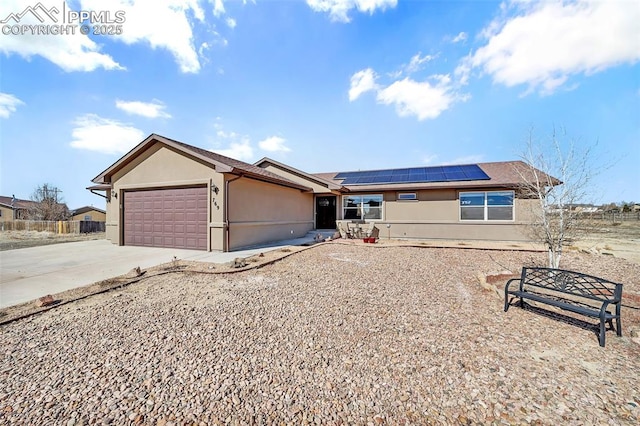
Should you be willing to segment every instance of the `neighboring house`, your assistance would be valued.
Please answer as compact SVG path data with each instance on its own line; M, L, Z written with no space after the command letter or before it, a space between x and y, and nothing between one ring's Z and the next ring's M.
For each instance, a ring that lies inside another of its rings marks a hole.
M518 189L524 184L521 174L527 167L520 161L465 165L335 173L310 174L265 157L253 165L157 135L152 134L95 178L89 190L107 192L106 237L115 244L186 248L229 251L252 245L301 236L314 229L335 229L337 220L353 220L374 221L382 237L502 240L527 240L524 230L531 220L536 201L520 198Z
M91 221L106 222L106 211L92 206L85 206L71 211L71 220L76 221Z
M34 202L30 200L17 199L13 196L11 197L5 196L0 196L0 221L5 221L22 220L28 218L29 209L33 207Z
M596 206L588 204L583 204L585 205L580 205L570 206L569 208L574 210L579 213L585 213L589 214L597 212L600 209Z

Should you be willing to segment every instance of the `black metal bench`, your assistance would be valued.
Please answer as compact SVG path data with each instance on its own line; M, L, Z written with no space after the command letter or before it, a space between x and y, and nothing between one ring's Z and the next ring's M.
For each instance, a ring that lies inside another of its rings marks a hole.
M505 300L504 311L506 312L510 306L509 295L520 299L520 306L524 309L524 298L590 317L599 318L600 322L599 339L600 346L605 347L605 321L613 328L613 320L616 320L616 331L618 336L622 336L620 312L621 308L622 284L616 283L600 278L572 271L548 268L524 267L520 278L510 279L505 286ZM515 282L519 282L518 290L510 290L510 286ZM615 307L615 313L610 309Z

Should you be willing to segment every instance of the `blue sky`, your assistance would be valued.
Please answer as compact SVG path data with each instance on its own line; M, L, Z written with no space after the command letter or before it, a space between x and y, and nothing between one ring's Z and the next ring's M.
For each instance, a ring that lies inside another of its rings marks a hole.
M250 162L267 156L309 172L322 172L511 160L521 156L531 130L537 143L546 143L554 129L566 131L565 148L571 140L579 150L593 146L593 167L601 163L611 166L599 173L590 198L595 202L640 201L640 7L639 1L518 1L289 0L274 1L186 0L41 1L17 1L0 3L0 84L0 194L28 198L36 186L46 182L56 185L71 208L92 204L104 208L103 199L84 190L90 180L152 132ZM31 24L39 24L37 14L49 29L67 24L67 34L33 34ZM93 17L78 23L68 11L95 12ZM80 34L82 23L92 31L106 30L119 35Z

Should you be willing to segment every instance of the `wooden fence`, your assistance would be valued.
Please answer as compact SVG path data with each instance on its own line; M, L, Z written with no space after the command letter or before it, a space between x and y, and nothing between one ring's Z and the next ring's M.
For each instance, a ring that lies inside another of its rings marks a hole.
M591 213L581 213L582 217L594 220L604 220L614 222L640 220L640 212L595 212Z
M21 220L0 222L0 231L35 231L42 232L44 231L59 234L75 234L101 232L105 232L105 222L91 221L43 221Z

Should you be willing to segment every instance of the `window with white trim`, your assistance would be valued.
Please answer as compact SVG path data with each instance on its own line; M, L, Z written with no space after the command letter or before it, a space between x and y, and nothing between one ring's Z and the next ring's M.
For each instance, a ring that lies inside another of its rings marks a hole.
M514 191L487 191L485 192L462 192L459 194L460 208L460 220L465 221L500 221L498 220L511 221L514 217L513 209L514 203Z
M417 197L415 192L411 193L398 193L397 199L400 200L404 201L407 200L416 200L417 198Z
M366 195L353 195L343 196L343 219L352 220L382 220L382 206L383 196L380 194L368 194Z

